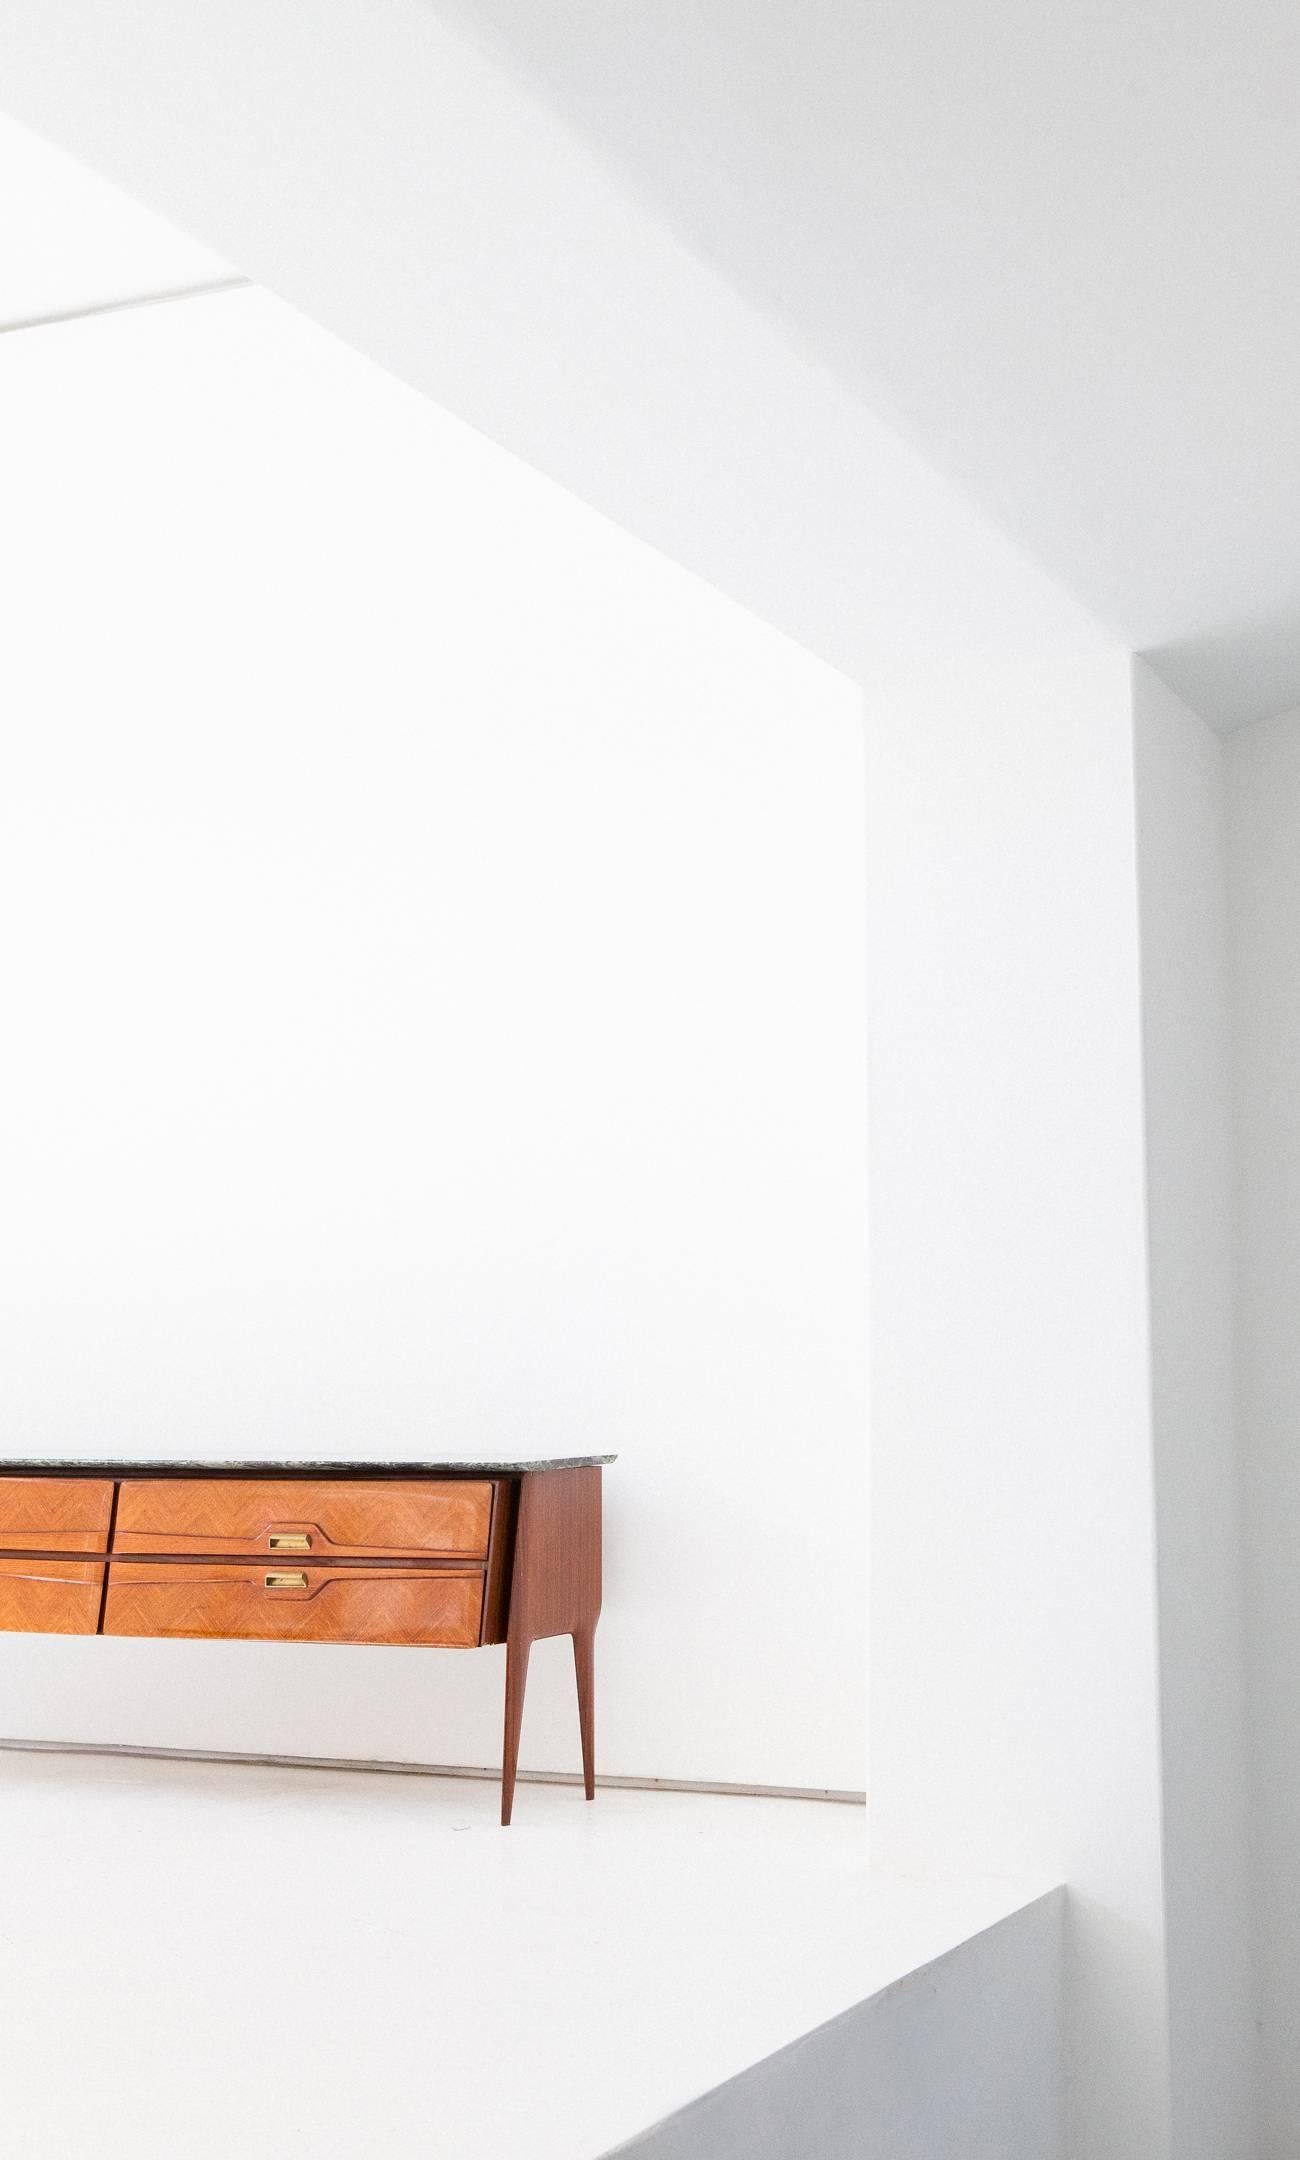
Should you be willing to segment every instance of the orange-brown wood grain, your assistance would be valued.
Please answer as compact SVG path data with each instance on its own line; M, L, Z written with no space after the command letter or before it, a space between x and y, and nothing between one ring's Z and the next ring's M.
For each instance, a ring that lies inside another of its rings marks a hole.
M255 1555L284 1559L482 1557L487 1553L493 1489L490 1481L409 1482L258 1480L155 1479L126 1481L121 1487L113 1543L114 1553Z
M171 1461L154 1472L106 1462L79 1476L73 1464L25 1464L0 1477L0 1631L126 1635L468 1648L505 1639L507 1649L501 1820L511 1820L530 1647L539 1638L567 1632L573 1640L587 1798L595 1791L595 1633L601 1605L601 1468L592 1462L546 1468L502 1465L481 1477L452 1466L423 1465L406 1478L332 1463L321 1475L279 1464L266 1476L244 1476L244 1463L197 1475ZM109 1553L108 1565L76 1556Z
M0 1551L45 1551L94 1554L107 1549L114 1488L112 1480L29 1476L0 1476Z
M0 1631L92 1635L97 1632L104 1577L104 1564L54 1560L4 1559L0 1561Z
M483 1588L483 1572L304 1565L278 1561L257 1564L215 1562L163 1564L113 1561L110 1566L102 1632L112 1635L467 1647L479 1642ZM268 1586L268 1577L284 1577L286 1586Z

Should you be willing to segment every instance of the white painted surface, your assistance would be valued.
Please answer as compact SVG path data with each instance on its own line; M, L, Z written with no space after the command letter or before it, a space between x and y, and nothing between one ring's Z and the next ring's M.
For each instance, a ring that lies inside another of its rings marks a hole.
M913 678L868 707L872 1122L873 1389L871 1690L873 1835L881 1866L911 1870L1057 1864L1072 1888L1066 1982L1072 2160L1154 2160L1169 2149L1136 899L1131 682L1127 659L1081 637L1054 662Z
M1300 1386L1300 1116L1300 945L1300 712L1246 730L1229 748L1232 963L1237 1158L1239 1400L1245 1465L1253 1838L1262 2056L1262 2152L1265 2160L1295 2160L1300 2153L1300 1938L1295 1927L1300 1881L1300 1465L1296 1434Z
M446 399L480 297L464 263L492 249L498 286L474 409L484 418L502 382L500 346L533 342L542 312L573 363L553 378L547 336L536 353L537 447L589 437L591 479L621 492L632 472L605 461L620 368L597 322L636 348L643 389L681 336L673 412L633 396L623 415L655 458L668 440L705 446L699 482L723 484L729 440L753 430L743 499L761 523L778 495L779 433L730 368L711 382L707 357L727 302L683 316L643 254L611 255L613 188L596 207L602 170L719 275L717 280L918 443L1137 648L1154 647L1198 710L1245 719L1300 697L1300 542L1289 477L1300 457L1300 306L1291 298L1296 17L1287 0L1258 0L1243 18L1214 0L1099 1L1083 13L1016 0L884 10L814 0L795 11L775 0L646 0L634 10L583 0L382 1L207 0L180 10L162 0L8 0L4 100L127 181L259 276L398 360ZM497 58L497 117L516 107L514 132L481 123L489 69L472 44ZM648 479L647 508L679 485L666 469ZM565 219L552 229L548 210L572 182Z
M1061 2050L1061 1926L1063 1897L1036 1901L743 2074L620 2151L637 2160L1052 2160L1060 2150Z
M8 2147L30 2160L94 2151L177 2154L179 2160L222 2160L234 2149L262 2160L305 2138L322 2160L364 2152L512 2160L592 2160L750 2064L1026 1905L1047 1886L966 1884L940 1891L871 1879L860 1810L808 1804L606 1792L590 1808L571 1790L524 1788L511 1831L497 1827L491 1786L414 1778L0 1754L0 1848L4 1853L5 1958L0 1963L0 2067ZM76 2077L67 2076L69 2035L76 2035Z
M80 0L6 0L4 101L318 321L858 679L887 651L902 665L922 655L1040 651L1075 631L1079 612L851 391L614 182L577 135L418 0L320 0L308 14L293 0L196 0L181 12L157 0L119 0L111 15Z
M0 330L53 315L176 290L229 276L231 267L220 257L121 192L77 160L10 119L0 116Z
M177 12L140 0L102 14L64 0L78 38L55 53L41 9L10 10L6 97L313 315L850 673L869 693L877 924L875 1277L878 1628L884 1648L871 1789L886 1845L928 1866L1044 1853L1082 1886L1071 1950L1073 2149L1093 2160L1159 2160L1167 2141L1150 1434L1129 661L855 396L616 186L575 136L420 6L327 0L308 17L284 0L226 0Z
M1252 2160L1257 2152L1254 2003L1252 1994L1240 1471L1234 1399L1231 1128L1229 1090L1225 745L1141 663L1134 675L1140 885L1160 1640L1166 1908L1176 2151L1180 2160Z
M1294 90L1300 42L1288 0L1258 0L1243 17L1210 0L1160 0L1139 10L1102 0L1080 13L1011 0L883 10L817 0L794 11L777 0L724 0L705 9L659 0L625 11L590 0L449 0L442 11L559 111L643 202L911 438L1134 648L1161 647L1161 664L1197 707L1229 725L1276 710L1300 697L1300 546L1290 476L1300 455L1300 416L1290 388L1300 367L1300 315L1288 266L1294 182Z
M856 1788L865 1784L865 930L861 699L840 677L263 295L240 293L14 337L0 347L7 516L0 541L7 618L0 964L8 1046L0 1081L3 1450L11 1455L621 1452L608 1480L607 1607L600 1637L602 1765L609 1772ZM410 1659L351 1649L300 1663L277 1647L32 1642L7 1661L2 1729L14 1735L487 1764L499 1759L500 1652ZM558 1642L536 1657L522 1751L530 1766L572 1768L577 1740L570 1655Z

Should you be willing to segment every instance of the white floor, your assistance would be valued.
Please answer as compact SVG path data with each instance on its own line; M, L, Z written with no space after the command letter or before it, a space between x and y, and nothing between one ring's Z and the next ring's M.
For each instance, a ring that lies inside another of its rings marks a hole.
M1020 1903L1004 1885L937 1891L870 1880L863 1811L839 1805L604 1791L591 1807L572 1788L521 1787L512 1831L497 1827L495 1788L485 1783L325 1771L0 1752L0 2140L7 2160L212 2160L373 2155L386 2160L591 2160Z

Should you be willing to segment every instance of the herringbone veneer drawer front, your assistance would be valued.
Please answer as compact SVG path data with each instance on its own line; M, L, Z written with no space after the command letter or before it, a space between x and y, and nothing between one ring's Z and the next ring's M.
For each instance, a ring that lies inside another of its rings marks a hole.
M114 1486L112 1481L86 1478L0 1476L0 1551L102 1552L107 1549Z
M103 1586L103 1564L41 1560L0 1559L0 1631L94 1635L97 1630Z
M265 1555L269 1558L483 1558L487 1551L493 1488L488 1480L431 1482L158 1479L126 1482L121 1486L113 1550L121 1553Z
M483 1591L482 1571L463 1572L280 1565L235 1563L165 1564L114 1561L110 1566L103 1632L118 1635L471 1647L479 1642Z

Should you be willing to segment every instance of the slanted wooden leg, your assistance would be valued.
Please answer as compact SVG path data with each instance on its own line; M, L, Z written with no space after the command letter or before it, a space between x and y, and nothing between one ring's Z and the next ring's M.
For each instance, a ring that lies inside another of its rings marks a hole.
M523 1710L531 1642L526 1638L508 1640L507 1651L502 1786L502 1826L508 1826L511 1822Z
M595 1706L594 1647L595 1625L574 1631L573 1638L579 1707L585 1792L588 1802L595 1799Z

